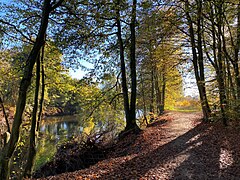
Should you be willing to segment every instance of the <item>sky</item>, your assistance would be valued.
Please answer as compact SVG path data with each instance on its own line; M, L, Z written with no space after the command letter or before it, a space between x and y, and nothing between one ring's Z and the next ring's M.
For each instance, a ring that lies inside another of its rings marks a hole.
M70 68L70 73L71 77L78 79L82 79L87 72L84 71L80 69L75 70L71 69Z
M13 1L11 0L0 0L1 3L11 3Z
M183 77L184 85L183 83L184 92L184 96L198 97L199 93L198 95L198 91L196 81L191 75L191 77L189 76L184 78Z

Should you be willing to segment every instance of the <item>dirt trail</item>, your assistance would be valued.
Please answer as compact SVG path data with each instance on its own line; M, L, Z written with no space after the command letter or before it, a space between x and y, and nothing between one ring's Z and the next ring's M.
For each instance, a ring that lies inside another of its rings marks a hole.
M174 119L172 121L168 123L168 126L166 126L167 130L167 134L168 133L174 137L176 137L185 133L189 130L193 128L193 123L202 117L201 114L202 113L193 113L175 112L170 112L165 115L170 116Z
M212 125L198 123L201 117L201 113L189 113L169 112L148 127L138 136L132 135L119 144L109 156L109 158L87 169L62 174L50 177L46 179L100 179L104 180L109 179L154 179L158 180L167 179L197 179L201 180L208 179L240 179L240 146L238 141L236 141L236 135L239 139L239 131L216 126L214 129ZM163 119L168 121L163 124Z

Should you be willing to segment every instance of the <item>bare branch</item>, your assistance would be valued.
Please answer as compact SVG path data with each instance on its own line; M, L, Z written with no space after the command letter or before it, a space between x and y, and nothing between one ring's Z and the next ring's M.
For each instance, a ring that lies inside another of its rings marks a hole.
M111 105L115 99L117 97L121 95L123 95L123 93L119 93L117 94L113 97L109 103Z
M58 2L54 4L55 1L54 1L50 10L51 11L52 11L61 5L64 0L59 0Z
M20 36L22 36L32 43L34 43L34 41L30 38L28 37L20 30L14 25L1 19L0 18L0 23L6 24L7 25L13 28L15 28L13 29L22 35Z

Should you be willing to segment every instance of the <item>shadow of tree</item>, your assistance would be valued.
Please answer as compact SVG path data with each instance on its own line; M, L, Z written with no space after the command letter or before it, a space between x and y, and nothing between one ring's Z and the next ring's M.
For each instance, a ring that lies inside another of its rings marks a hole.
M221 152L220 156L221 170L219 173L220 180L221 179L240 179L240 142L239 144L240 133L239 128L233 127L230 127L222 129L221 134L221 138L219 134L218 135L221 139Z
M154 150L148 153L142 153L118 166L111 171L103 175L98 179L138 179L142 178L149 179L216 179L240 179L240 166L235 167L239 161L239 153L234 152L235 156L233 156L233 163L223 170L221 168L221 152L225 147L227 141L228 148L235 147L236 141L229 141L225 135L225 129L223 132L216 130L211 126L206 124L199 124L194 128L166 144L159 146ZM234 168L234 173L231 172Z

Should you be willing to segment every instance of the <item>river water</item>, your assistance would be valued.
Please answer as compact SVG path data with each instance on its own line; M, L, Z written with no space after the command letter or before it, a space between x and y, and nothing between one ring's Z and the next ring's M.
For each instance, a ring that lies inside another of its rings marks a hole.
M37 147L37 151L35 164L34 168L35 170L37 169L48 161L50 161L53 157L56 152L57 148L57 146L61 145L61 144L70 140L77 136L84 134L86 135L92 133L90 132L95 131L100 128L99 127L103 126L101 122L94 123L90 121L84 123L83 121L79 120L80 116L66 116L62 117L53 117L45 119L41 124L40 129L39 137Z
M37 136L36 147L37 152L36 153L35 163L33 169L34 172L49 161L53 160L54 156L57 151L58 146L71 140L75 138L85 140L89 135L93 135L110 129L111 128L112 130L104 136L106 138L102 141L111 140L125 127L125 122L122 114L114 116L108 115L110 116L106 116L106 112L103 117L98 116L94 118L90 118L84 121L82 115L67 116L49 117L42 120L40 126L39 132ZM28 123L22 126L22 130L18 145L14 153L14 158L12 159L11 170L11 176L14 179L18 179L21 177L26 161L28 153L29 131ZM0 129L4 131L4 129Z

